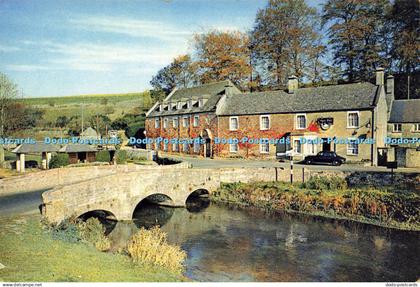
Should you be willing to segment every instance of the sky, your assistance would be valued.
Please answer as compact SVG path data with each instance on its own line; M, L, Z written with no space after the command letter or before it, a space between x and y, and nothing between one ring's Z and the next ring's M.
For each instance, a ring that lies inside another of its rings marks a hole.
M152 76L161 68L170 63L175 56L192 51L192 34L215 29L226 31L233 30L248 31L252 28L257 11L266 6L267 0L92 0L0 0L0 71L16 83L24 97L55 96L91 94L137 92L149 89ZM308 5L319 7L320 0L309 0Z

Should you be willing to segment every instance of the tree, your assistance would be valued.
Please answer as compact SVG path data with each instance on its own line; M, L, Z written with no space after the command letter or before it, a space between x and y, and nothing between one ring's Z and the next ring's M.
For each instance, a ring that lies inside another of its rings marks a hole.
M6 124L4 127L4 133L6 134L33 127L36 127L39 121L42 119L43 113L41 110L30 107L27 107L24 103L15 101L11 101L7 106L4 112L4 116L7 120Z
M334 61L334 65L342 67L344 71L344 76L351 82L358 80L368 80L371 76L376 68L380 66L386 67L390 64L387 60L387 47L389 43L388 35L389 33L386 20L386 16L389 8L389 0L367 0L363 1L353 0L328 0L323 7L323 13L322 18L324 27L328 26L328 30L329 44L333 51Z
M389 19L391 28L393 32L393 37L391 53L395 62L396 69L400 72L409 73L419 70L420 66L420 40L419 42L420 34L420 6L418 0L396 0L393 4Z
M110 128L111 121L109 117L105 115L99 114L96 115L91 117L89 121L91 127L96 127L96 132L102 136L106 135L106 130L109 126Z
M167 95L176 87L180 88L184 88L189 87L194 84L195 80L196 65L191 59L190 55L180 55L174 59L172 63L158 71L158 72L152 79L150 83L153 87L156 93L163 92ZM152 93L152 98L154 96Z
M198 71L201 83L206 83L225 80L229 79L236 85L244 90L248 89L251 71L249 41L249 37L245 34L238 31L230 32L222 32L214 30L207 33L199 34L194 34L195 52L197 59Z
M4 136L7 126L7 122L6 111L10 106L15 98L16 98L18 94L17 85L12 82L6 75L0 72L0 136Z
M254 29L251 34L251 45L253 61L263 80L264 84L270 87L279 87L286 83L287 78L293 74L297 76L300 80L305 77L311 65L313 66L314 57L319 58L324 49L320 42L320 38L317 28L319 25L319 18L315 9L308 6L304 0L270 0L266 8L259 10L256 17Z
M70 121L70 119L65 116L60 116L58 117L57 117L56 121L55 126L61 128L61 129L67 126L67 125Z

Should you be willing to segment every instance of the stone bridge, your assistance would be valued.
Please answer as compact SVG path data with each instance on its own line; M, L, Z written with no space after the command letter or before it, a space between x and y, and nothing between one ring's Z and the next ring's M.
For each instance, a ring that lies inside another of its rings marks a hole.
M70 217L78 217L88 212L96 210L106 211L114 215L116 219L120 221L132 219L135 208L142 200L151 195L160 194L168 196L175 206L185 206L188 197L197 190L205 190L210 194L219 187L221 183L240 182L289 180L289 171L278 168L233 168L211 169L172 168L168 166L158 166L158 167L122 173L111 174L63 186L59 186L43 193L42 213L49 222L56 223Z

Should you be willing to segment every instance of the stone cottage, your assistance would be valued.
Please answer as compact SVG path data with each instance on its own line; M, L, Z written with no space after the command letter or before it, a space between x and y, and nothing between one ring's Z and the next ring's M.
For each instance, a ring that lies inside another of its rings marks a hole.
M387 133L387 118L388 112L383 69L378 69L376 73L376 83L360 83L307 88L300 88L296 77L290 77L287 89L283 90L252 93L241 93L229 80L186 89L175 90L163 101L155 104L146 115L146 135L150 138L200 138L198 142L170 143L155 143L151 148L170 152L192 154L206 156L275 158L278 140L287 138L290 142L293 157L298 160L321 151L334 151L352 162L367 162L377 166L380 150L386 148L384 141Z

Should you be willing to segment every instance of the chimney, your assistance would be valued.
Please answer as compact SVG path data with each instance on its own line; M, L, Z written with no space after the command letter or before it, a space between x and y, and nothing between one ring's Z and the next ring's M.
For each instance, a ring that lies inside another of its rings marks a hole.
M289 94L293 94L298 88L298 80L296 76L293 75L288 78L288 92Z
M376 85L379 86L383 86L384 84L384 69L380 67L376 68Z
M229 81L229 83L225 85L225 93L227 97L228 97L234 94L234 90L233 86Z
M392 75L388 75L386 79L386 99L389 106L393 101L394 99L394 78Z

